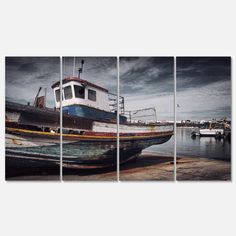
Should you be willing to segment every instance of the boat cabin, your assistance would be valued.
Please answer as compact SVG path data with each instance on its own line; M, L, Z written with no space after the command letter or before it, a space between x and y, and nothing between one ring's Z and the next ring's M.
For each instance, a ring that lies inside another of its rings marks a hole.
M89 82L85 80L83 80L77 77L69 77L65 79L64 78L62 85L62 107L70 106L75 104L82 105L110 112L108 93L108 90ZM52 87L54 91L54 96L55 100L56 108L60 108L60 84L61 83L57 82Z
M115 122L117 117L116 112L112 111L109 104L109 94L108 90L104 88L85 80L81 79L78 77L66 77L62 82L62 109L64 114L72 115L103 121L110 121ZM60 81L52 85L52 89L54 90L54 96L55 100L56 108L60 109ZM120 119L122 123L127 121L126 117L121 116Z

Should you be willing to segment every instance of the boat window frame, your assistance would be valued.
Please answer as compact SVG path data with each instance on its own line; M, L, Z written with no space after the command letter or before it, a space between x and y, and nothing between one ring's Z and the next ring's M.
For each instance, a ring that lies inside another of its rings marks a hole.
M75 84L73 85L74 93L75 98L85 99L85 87L84 87L80 85ZM83 88L83 96L76 96L76 87L78 87L82 90Z
M88 100L95 102L97 101L96 97L97 99L97 92L96 94L97 91L96 90L88 89ZM92 97L89 96L93 95L92 96ZM92 95L91 93L92 91ZM94 99L93 97L94 95Z
M71 85L67 85L69 86L65 86L63 89L64 99L67 100L72 99L73 98L73 94ZM67 93L65 93L65 91L68 87L70 90L70 97L67 97Z
M55 90L55 94L56 102L60 102L60 88ZM58 92L58 93L57 94L57 92ZM58 98L58 96L59 96L59 97Z

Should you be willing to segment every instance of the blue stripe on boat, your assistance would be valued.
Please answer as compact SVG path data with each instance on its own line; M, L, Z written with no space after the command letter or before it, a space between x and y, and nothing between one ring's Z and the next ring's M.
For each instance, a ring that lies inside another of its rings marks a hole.
M117 117L117 114L112 112L109 112L97 109L92 107L88 107L83 105L81 105L75 104L77 105L72 105L63 107L63 112L64 114L73 115L81 117L86 118L102 121L111 121L115 122ZM120 123L123 124L127 121L127 118L123 116L120 116Z

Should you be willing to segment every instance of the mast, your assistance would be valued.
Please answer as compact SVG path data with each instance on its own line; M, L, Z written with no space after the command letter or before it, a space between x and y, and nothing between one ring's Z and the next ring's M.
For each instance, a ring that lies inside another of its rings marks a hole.
M78 78L80 78L81 73L82 75L83 70L84 60L81 60L81 66L78 70Z
M36 106L39 94L42 88L43 87L39 87L39 89L37 93L35 98L34 103L33 105Z

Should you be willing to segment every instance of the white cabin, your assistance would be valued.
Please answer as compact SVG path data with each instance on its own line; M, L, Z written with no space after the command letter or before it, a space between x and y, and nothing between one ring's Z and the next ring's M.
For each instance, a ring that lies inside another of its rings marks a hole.
M64 107L74 105L83 105L89 107L97 108L97 109L110 112L108 92L108 90L89 82L85 80L83 80L77 77L69 77L65 79L64 79L62 83L62 107ZM56 82L52 87L54 91L54 96L55 100L56 108L60 108L60 82Z

